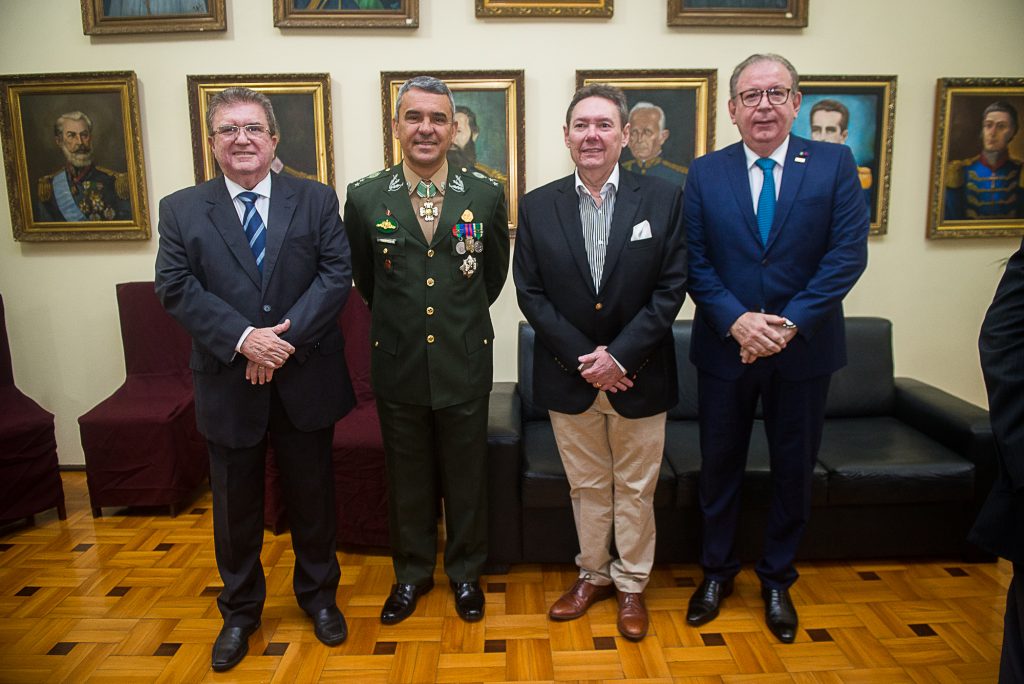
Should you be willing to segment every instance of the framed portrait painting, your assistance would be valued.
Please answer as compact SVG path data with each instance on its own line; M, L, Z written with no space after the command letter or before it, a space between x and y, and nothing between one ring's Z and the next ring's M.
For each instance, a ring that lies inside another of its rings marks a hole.
M419 0L274 0L274 26L284 28L417 28L419 21Z
M815 140L845 144L850 147L857 164L860 183L870 209L871 223L870 233L874 235L886 234L887 230L897 78L893 76L861 76L813 75L801 77L799 84L803 100L792 130L795 135Z
M668 0L668 26L705 26L801 28L808 26L808 8L809 0Z
M931 173L928 226L928 238L991 236L1024 236L1024 179L1021 174L1024 161L1024 135L1019 134L1020 118L1024 111L1024 78L942 78L937 81L934 145Z
M137 82L135 72L91 72L0 76L0 123L14 239L20 241L143 240L151 237L141 135Z
M188 75L187 80L195 179L197 184L210 179L221 173L208 142L210 134L206 121L210 97L230 87L246 87L267 95L273 107L278 126L279 140L271 169L275 172L318 181L334 187L334 165L330 86L330 75L325 73L304 74L224 75Z
M86 35L219 31L226 31L226 17L225 0L81 0L83 30Z
M684 186L689 166L694 159L714 148L714 106L716 95L716 69L702 70L577 70L576 75L576 88L594 83L607 83L621 88L626 96L630 128L628 143L620 155L620 163L624 169L643 175L657 176Z
M510 232L514 234L518 213L518 202L525 189L524 70L501 71L442 71L429 73L445 82L452 91L456 109L454 116L458 129L448 155L449 163L475 174L482 174L499 182L504 188L508 207ZM382 120L385 165L390 166L401 161L401 148L393 137L392 122L398 90L405 81L422 72L381 72L382 101Z
M476 14L477 18L490 17L570 17L609 18L613 16L613 0L476 0Z

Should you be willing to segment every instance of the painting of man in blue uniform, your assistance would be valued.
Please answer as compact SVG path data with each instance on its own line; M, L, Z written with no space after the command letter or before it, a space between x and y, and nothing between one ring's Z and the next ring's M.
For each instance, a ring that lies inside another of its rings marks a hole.
M104 16L109 17L153 16L170 15L205 14L209 12L207 0L103 0Z
M1019 129L1018 110L1009 102L1001 100L990 104L982 111L980 136L981 150L974 156L949 161L945 170L945 181L943 216L944 220L999 220L1024 218L1024 180L1021 161L1011 155L1010 146Z
M633 158L624 162L622 166L627 170L644 175L649 175L663 178L677 185L685 186L687 171L687 166L665 159L662 155L664 145L670 137L671 131L667 128L665 112L662 108L650 102L640 101L633 105L629 113L629 121L630 131L628 141L628 148Z
M402 0L293 0L293 8L299 10L400 10L402 4Z
M94 162L93 121L85 112L75 110L58 116L53 128L53 141L64 157L62 167L38 178L33 206L35 221L42 222L122 221L132 219L128 173L99 166Z

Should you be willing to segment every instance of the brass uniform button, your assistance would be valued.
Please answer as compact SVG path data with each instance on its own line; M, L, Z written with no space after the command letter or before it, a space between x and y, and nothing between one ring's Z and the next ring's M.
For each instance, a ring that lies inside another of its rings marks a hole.
M379 347L380 345L380 344L379 340L375 340L377 341L374 341L374 347Z
M383 254L388 254L389 252L389 250L386 246L382 251Z
M432 335L428 335L426 339L429 344L433 344L435 340L435 337Z
M431 305L426 308L426 314L431 317L434 313L434 309Z
M434 250L432 249L428 249L427 254L428 257L433 257L434 255Z
M426 281L426 285L429 287L433 287L434 285L434 280L432 277L428 277Z

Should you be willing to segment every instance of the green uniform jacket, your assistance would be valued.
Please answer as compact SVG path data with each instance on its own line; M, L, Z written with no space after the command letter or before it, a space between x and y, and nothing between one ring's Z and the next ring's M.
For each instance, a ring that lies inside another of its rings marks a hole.
M426 241L412 207L401 164L349 184L343 218L351 247L354 283L371 308L371 376L376 396L390 401L443 408L486 395L491 391L493 370L492 351L494 334L488 310L505 283L509 262L509 238L506 205L501 185L482 174L450 166L442 209L430 246ZM462 269L467 256L456 251L462 240L453 236L453 227L461 223L482 223L482 251L472 253L477 265L468 277Z

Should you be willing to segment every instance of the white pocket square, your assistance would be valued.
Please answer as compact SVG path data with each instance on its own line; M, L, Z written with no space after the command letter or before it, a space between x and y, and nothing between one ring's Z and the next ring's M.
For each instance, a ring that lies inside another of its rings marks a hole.
M633 227L631 241L634 241L651 238L652 237L651 228L648 220L644 220Z

